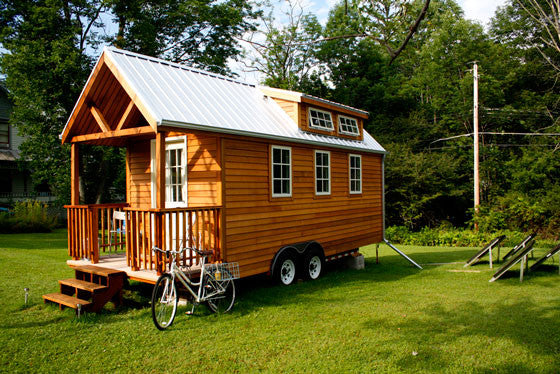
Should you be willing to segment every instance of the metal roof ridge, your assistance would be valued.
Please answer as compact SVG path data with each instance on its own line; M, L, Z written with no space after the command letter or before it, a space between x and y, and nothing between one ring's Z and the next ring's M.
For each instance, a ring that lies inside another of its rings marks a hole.
M329 104L346 108L350 110L358 112L369 115L369 112L364 110L360 109L344 104L340 103L330 100L322 98L312 95L304 93L301 93L302 97L303 97L323 102Z
M141 54L112 46L105 46L104 50L112 53L116 53L131 57L133 57L164 65L166 65L183 70L223 80L230 82L255 88L257 85L252 84L230 77L216 73L210 72L202 69L196 68L179 63L174 62L159 58Z
M312 95L301 92L262 85L256 87L262 90L270 90L273 92L277 92L280 94L284 94L291 95L295 96L299 98L306 98L318 101L350 110L353 111L364 114L369 115L369 112L364 110L340 103L322 98Z

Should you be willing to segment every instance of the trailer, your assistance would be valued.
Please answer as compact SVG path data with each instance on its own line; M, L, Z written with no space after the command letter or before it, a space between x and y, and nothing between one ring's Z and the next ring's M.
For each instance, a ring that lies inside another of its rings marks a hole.
M73 267L90 266L121 271L123 276L151 284L169 267L169 261L151 251L152 246L171 249L187 246L213 251L212 262L238 262L241 278L266 273L288 285L299 277L314 279L320 276L325 261L357 253L359 247L383 241L383 168L385 149L363 128L368 112L302 93L253 85L208 72L107 46L98 60L61 135L61 142L71 146L71 205L66 206L68 214L69 265ZM81 204L79 198L80 148L84 144L126 148L126 202L119 204ZM179 263L195 267L200 259L188 250Z

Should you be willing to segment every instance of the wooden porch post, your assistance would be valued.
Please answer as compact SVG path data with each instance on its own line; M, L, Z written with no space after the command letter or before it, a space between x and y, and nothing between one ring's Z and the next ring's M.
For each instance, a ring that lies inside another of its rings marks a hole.
M156 209L165 209L165 143L165 133L159 131L156 136L156 156L155 154L156 162Z
M165 209L165 161L166 156L165 149L165 132L158 132L156 136L155 165L156 163L156 209ZM157 212L155 216L155 245L160 248L163 249L165 241L165 231L163 227L164 221L162 212ZM156 255L156 268L158 275L164 272L165 268L164 258L161 253L157 252Z
M79 205L80 201L79 180L79 155L78 144L72 142L71 147L71 205Z

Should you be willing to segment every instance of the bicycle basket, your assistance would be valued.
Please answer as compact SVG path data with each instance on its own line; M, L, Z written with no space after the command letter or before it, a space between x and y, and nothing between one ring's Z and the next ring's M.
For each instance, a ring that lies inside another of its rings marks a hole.
M240 278L239 271L239 264L236 262L231 262L227 263L205 264L205 271L210 274L214 275L215 278L219 280L231 280Z

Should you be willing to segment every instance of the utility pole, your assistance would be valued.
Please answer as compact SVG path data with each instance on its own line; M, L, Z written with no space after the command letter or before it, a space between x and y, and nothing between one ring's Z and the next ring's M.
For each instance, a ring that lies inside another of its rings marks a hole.
M474 154L474 206L475 214L479 212L480 198L479 169L479 135L478 112L478 66L476 60L473 64L473 114L474 140L474 148L473 146ZM478 225L475 219L475 229L478 230Z

